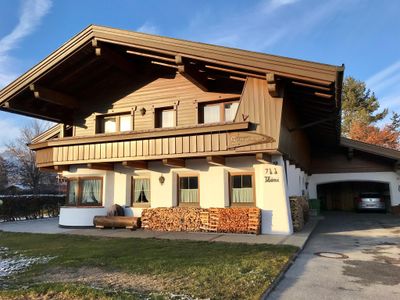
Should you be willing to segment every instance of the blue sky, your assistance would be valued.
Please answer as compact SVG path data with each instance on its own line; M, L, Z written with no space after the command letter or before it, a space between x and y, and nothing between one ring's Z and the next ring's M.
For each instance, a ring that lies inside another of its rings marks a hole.
M175 0L40 0L0 0L0 89L33 66L65 42L90 24L102 25L233 47L338 65L344 63L346 67L345 75L365 81L370 89L374 91L380 100L382 106L400 112L400 1L392 0L252 0L211 0L207 1ZM28 118L0 112L0 151L3 143L15 137L20 127L27 123Z

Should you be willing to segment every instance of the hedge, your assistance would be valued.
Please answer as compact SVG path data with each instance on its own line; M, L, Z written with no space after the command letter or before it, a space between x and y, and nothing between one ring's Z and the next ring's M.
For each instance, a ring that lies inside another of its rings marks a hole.
M0 221L11 221L29 219L34 219L46 217L55 217L59 215L59 210L60 206L64 205L65 201L65 195L5 195L0 197Z

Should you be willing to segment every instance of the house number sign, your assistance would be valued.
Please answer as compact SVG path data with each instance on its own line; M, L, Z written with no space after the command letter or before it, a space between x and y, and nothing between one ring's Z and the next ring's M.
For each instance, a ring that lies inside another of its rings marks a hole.
M280 181L279 176L279 174L276 167L271 167L273 168L266 168L264 174L265 183L269 183L278 182Z

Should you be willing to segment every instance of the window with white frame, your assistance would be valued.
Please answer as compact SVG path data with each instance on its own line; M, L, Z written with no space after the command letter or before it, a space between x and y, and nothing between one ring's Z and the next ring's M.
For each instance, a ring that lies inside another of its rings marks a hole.
M110 133L125 132L132 131L133 129L133 116L130 114L125 113L123 114L109 115L99 116L97 119L97 133Z
M234 121L238 108L239 104L239 100L231 100L233 101L215 102L211 102L203 103L199 104L199 115L198 117L199 123L208 124L213 123L230 122Z
M159 108L155 109L155 127L158 128L169 128L174 127L176 126L175 109L171 106L172 107L167 107Z

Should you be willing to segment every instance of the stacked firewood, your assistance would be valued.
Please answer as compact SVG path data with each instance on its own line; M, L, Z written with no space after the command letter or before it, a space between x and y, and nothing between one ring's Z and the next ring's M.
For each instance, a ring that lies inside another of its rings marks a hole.
M305 197L290 197L290 205L292 220L293 228L295 232L301 231L308 220L309 218L309 206L307 201Z
M207 210L199 208L191 208L177 207L175 208L161 208L147 209L143 210L141 219L142 221L142 227L146 229L161 231L202 231L202 223L201 214Z
M257 208L212 208L208 209L194 208L155 208L153 209L145 209L142 213L142 227L146 229L162 231L205 231L218 232L241 233L248 233L259 234L261 226L261 211Z

